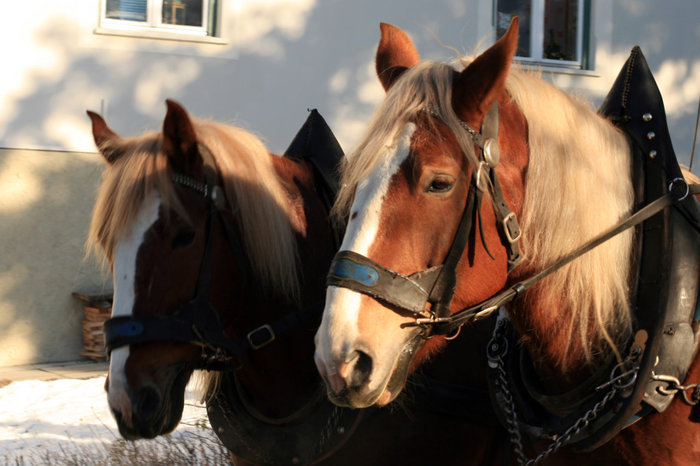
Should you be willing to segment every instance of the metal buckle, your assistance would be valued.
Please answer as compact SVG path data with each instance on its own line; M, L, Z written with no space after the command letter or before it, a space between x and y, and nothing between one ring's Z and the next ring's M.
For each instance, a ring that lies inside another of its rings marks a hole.
M511 243L515 243L520 239L521 235L521 231L515 213L511 211L505 217L502 222L504 230L507 240ZM511 230L511 223L509 222L514 222L513 229L517 233L513 234Z
M271 326L267 324L265 324L249 332L246 337L252 348L256 350L260 348L265 346L275 340L276 336ZM266 332L266 334L262 334L262 332Z

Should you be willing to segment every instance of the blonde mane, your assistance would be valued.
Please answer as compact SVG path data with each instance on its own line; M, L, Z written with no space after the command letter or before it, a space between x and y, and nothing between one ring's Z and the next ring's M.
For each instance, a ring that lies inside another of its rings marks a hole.
M617 222L631 210L633 202L629 151L625 137L591 108L548 83L512 66L507 81L507 90L528 120L530 154L521 224L523 235L521 242L525 258L520 270L527 274L542 269ZM559 365L565 369L567 357L574 352L589 360L608 347L616 351L616 343L632 327L627 293L633 232L627 232L579 258L543 283L547 291L538 295L538 306L553 315L543 317L555 326L565 326L566 344ZM347 215L357 185L387 152L409 120L424 109L437 113L457 137L467 159L474 166L476 161L471 138L460 125L451 105L453 66L427 61L409 70L390 88L383 103L378 107L364 136L343 170L341 188L334 210L335 215ZM548 342L549 334L535 336L535 340ZM466 66L471 59L460 59L461 67Z
M251 133L236 127L208 121L193 120L198 139L211 151L224 183L224 190L241 230L243 246L251 259L250 263L257 280L264 289L297 301L300 294L298 254L290 219L295 215L283 185L274 168L271 156L261 141ZM172 170L162 149L162 136L158 133L151 133L135 138L115 138L99 148L106 153L120 154L118 159L106 169L94 209L88 237L88 250L102 249L106 260L111 262L118 242L130 229L144 200L153 192L159 192L166 212L170 209L187 218L179 201L171 178Z
M518 70L512 70L507 81L507 89L527 119L530 155L525 184L525 197L521 221L522 241L524 254L523 273L538 271L574 250L585 242L616 224L632 210L634 201L630 150L625 136L606 120L598 115L588 103L576 99L543 80ZM602 352L612 350L619 356L617 345L630 334L631 324L629 285L633 231L628 230L573 261L533 290L537 295L539 312L549 312L550 336L563 329L566 340L569 344L561 354L558 364L565 371L571 352L579 353L588 362ZM535 336L539 341L548 341L546 334ZM572 344L579 341L579 348Z

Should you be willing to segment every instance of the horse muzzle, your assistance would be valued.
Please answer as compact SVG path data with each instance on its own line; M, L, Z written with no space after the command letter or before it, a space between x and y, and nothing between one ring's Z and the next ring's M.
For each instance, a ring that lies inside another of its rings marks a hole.
M127 440L146 439L152 439L159 435L163 435L173 431L181 419L184 406L184 397L185 387L189 378L189 371L181 370L170 379L163 390L152 382L144 382L137 389L127 389L128 405L122 403L117 406L113 405L110 397L110 408L118 426L120 434Z

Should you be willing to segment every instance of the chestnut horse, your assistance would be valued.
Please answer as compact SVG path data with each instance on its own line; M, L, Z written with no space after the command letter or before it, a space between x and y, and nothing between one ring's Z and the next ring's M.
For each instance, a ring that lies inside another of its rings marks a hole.
M108 401L122 436L127 439L150 438L173 431L181 419L185 386L196 368L223 370L213 379L207 404L212 427L232 452L235 464L430 464L459 464L466 456L478 462L489 462L489 448L472 452L459 439L470 437L487 443L490 430L465 424L458 410L435 403L420 404L420 386L413 398L397 409L348 410L330 404L313 362L313 336L320 319L325 288L325 276L336 247L326 208L322 201L319 174L308 159L273 156L254 135L233 126L191 118L179 104L169 100L162 130L134 138L121 138L111 130L100 116L90 111L95 142L108 164L90 227L89 244L102 250L114 276L113 316L105 327L111 354L107 387ZM424 446L448 441L450 445L435 451ZM468 383L467 378L450 376L455 383ZM432 371L445 371L437 359Z
M316 338L315 362L327 385L330 399L341 406L363 407L389 404L403 389L409 372L446 346L455 370L477 359L490 368L481 374L483 387L489 385L496 412L509 433L504 438L518 463L544 461L548 464L700 464L700 428L688 419L699 397L700 369L692 330L700 255L697 205L662 145L644 154L647 194L657 184L672 192L635 202L633 151L624 133L594 110L537 77L511 67L518 41L517 17L505 35L483 54L458 66L422 61L410 38L401 29L383 23L376 58L377 74L387 94L344 170L335 214L349 218L346 233L329 273L325 310ZM482 337L474 326L500 309L488 348L471 353L447 346L446 339L461 330L460 340ZM655 333L639 309L662 301L658 290L686 314ZM664 377L666 359L660 339L683 333L676 356L681 377ZM678 222L673 265L667 249L636 259L637 250L665 241L668 218ZM622 125L656 125L662 115L642 112L619 120ZM638 409L642 398L651 405L659 394L665 394L657 415ZM661 144L663 127L647 127L643 140ZM673 271L680 258L685 283L673 292ZM621 94L623 110L638 105L628 87ZM632 73L643 58L628 61L627 72ZM650 204L627 221L637 204ZM651 393L643 393L648 381L659 384ZM658 184L652 170L663 171L664 181ZM651 217L636 232L629 227ZM651 280L660 269L667 270L657 281ZM640 421L619 432L624 426L640 416ZM687 370L689 384L680 385Z

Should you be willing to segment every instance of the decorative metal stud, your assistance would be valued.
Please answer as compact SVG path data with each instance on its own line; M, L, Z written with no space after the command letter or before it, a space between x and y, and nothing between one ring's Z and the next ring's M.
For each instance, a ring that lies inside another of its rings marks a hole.
M648 113L644 113L642 117L643 121L647 122L651 121L653 117L652 114L647 112Z
M648 132L646 136L648 140L652 140L656 137L655 132L651 131L649 132Z
M489 166L493 168L499 163L500 157L500 152L496 139L489 138L484 141L483 150L484 159Z
M343 435L345 432L345 428L343 426L339 426L337 429L337 433L341 435Z
M220 426L217 430L217 433L220 435L224 433L224 429L221 427Z
M654 159L657 155L657 151L655 150L651 150L649 153L650 158Z

